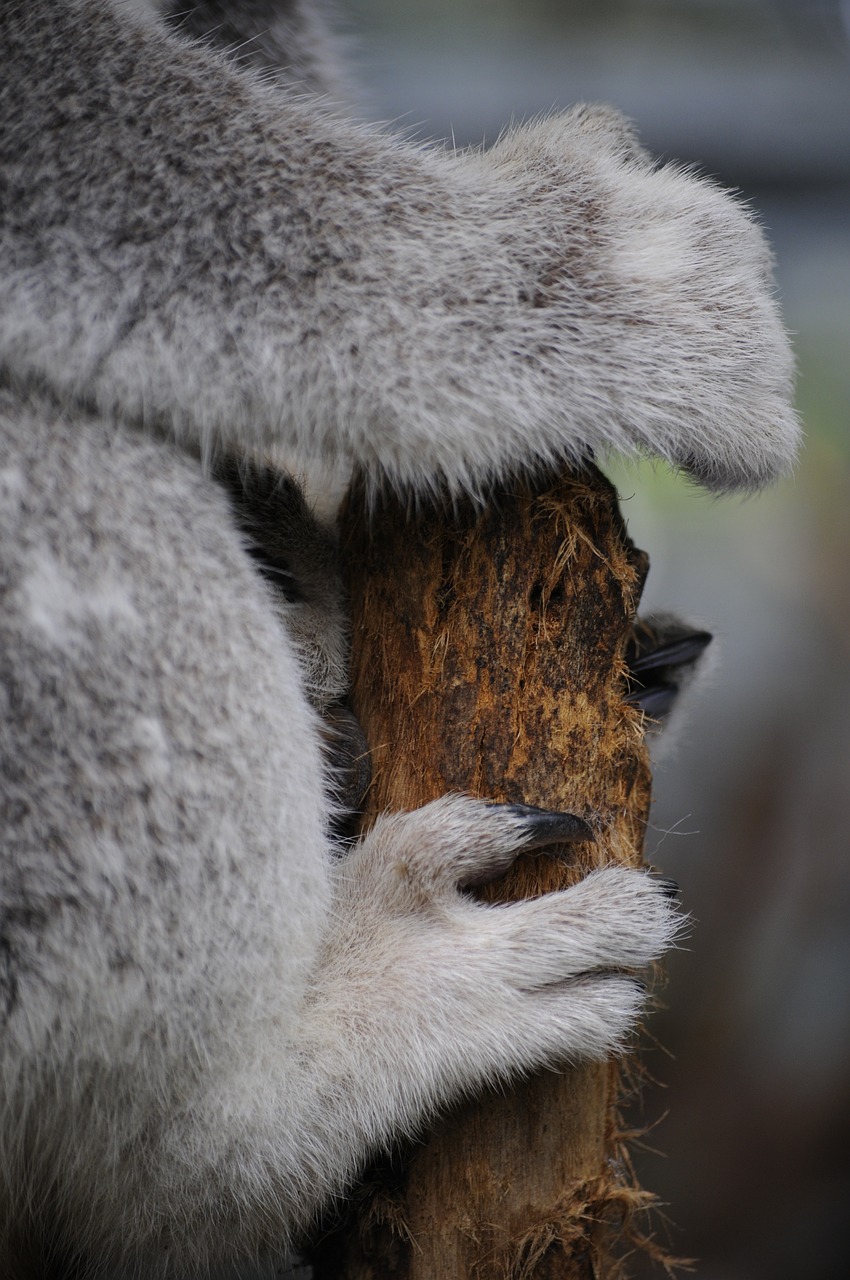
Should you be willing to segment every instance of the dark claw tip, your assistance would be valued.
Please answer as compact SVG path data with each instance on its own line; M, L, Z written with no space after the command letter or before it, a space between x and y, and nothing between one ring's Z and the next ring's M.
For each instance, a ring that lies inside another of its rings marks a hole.
M505 806L511 813L523 821L527 831L526 848L531 849L555 843L590 841L596 840L593 831L586 821L574 814L558 812L521 804L514 804Z
M681 897L681 890L679 884L674 880L670 878L663 878L657 878L656 882L663 893L669 898L674 901L679 901Z

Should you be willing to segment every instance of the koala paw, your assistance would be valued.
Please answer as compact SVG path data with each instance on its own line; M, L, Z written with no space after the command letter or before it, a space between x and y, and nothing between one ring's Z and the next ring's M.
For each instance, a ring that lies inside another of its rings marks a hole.
M434 1083L441 1076L446 1093L543 1065L605 1055L618 1048L633 1027L646 993L639 975L671 945L682 925L671 894L671 883L640 871L611 866L594 872L573 887L532 900L487 906L461 890L502 874L519 853L548 843L592 838L583 819L512 805L496 805L452 795L411 813L384 816L339 870L340 899L332 948L337 968L333 986L347 992L348 1017L368 1003L377 1043L393 1045L398 1068L415 1072L416 1055L407 1049L427 1042Z
M712 182L672 164L655 165L641 149L629 124L609 109L581 107L509 133L487 156L515 193L525 215L525 241L520 247L533 306L526 318L522 349L540 371L539 390L551 403L552 420L564 422L562 439L590 449L607 447L658 455L713 489L754 488L787 471L796 455L801 431L791 404L793 359L773 295L771 257L763 235L745 205Z

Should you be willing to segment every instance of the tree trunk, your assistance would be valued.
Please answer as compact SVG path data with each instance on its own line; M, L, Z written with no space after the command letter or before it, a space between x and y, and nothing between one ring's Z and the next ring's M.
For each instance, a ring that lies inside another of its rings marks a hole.
M367 512L362 492L353 491L344 517L343 536L353 623L353 705L371 745L373 776L365 824L383 810L411 809L449 791L576 812L592 821L597 842L563 847L555 856L525 855L506 879L485 890L490 899L526 897L567 885L602 863L640 861L651 783L638 713L623 704L623 649L648 565L626 538L614 491L597 471L568 476L544 493L504 492L483 513L466 506L410 512L392 497ZM327 1239L315 1262L317 1280L532 1280L587 1280L611 1273L610 1247L639 1192L631 1185L616 1131L619 1067L615 1064L591 1064L522 1081L511 1093L484 1097L458 1108L420 1144L374 1175L356 1200L352 1220Z

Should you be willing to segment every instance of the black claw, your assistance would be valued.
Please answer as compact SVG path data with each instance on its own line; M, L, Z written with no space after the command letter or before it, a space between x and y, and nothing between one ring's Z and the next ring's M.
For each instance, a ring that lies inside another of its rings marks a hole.
M670 878L658 878L656 882L661 891L669 898L674 901L679 901L681 897L681 889L678 883L674 880Z
M568 842L595 841L595 835L587 822L575 814L559 812L521 804L505 805L507 810L523 821L527 832L525 847L530 850L552 844Z
M693 631L686 629L683 623L680 634L674 637L652 643L647 641L648 629L645 629L644 643L645 647L641 648L638 643L634 642L628 656L630 670L636 675L647 671L693 664L702 654L712 641L713 635L705 631Z
M669 714L675 703L678 692L677 688L671 684L659 683L656 687L635 689L629 692L624 699L627 704L638 707L651 719L660 720Z
M641 709L651 720L662 721L668 716L680 692L688 683L712 637L708 632L694 630L673 617L656 616L648 619L637 619L626 648L626 660L628 668L626 702Z

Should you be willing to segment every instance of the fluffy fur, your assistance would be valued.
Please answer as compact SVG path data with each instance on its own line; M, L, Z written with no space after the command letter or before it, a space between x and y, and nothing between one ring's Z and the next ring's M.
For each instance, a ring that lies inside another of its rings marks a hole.
M536 838L534 817L458 797L382 821L347 858L335 861L318 711L344 684L343 627L324 540L299 518L292 564L320 587L291 601L276 598L249 554L257 530L212 472L212 461L280 448L327 469L358 463L376 482L481 493L496 477L609 447L655 453L714 488L753 487L788 468L796 447L788 349L770 292L768 251L746 210L710 183L648 159L615 113L586 107L510 132L486 155L419 148L343 117L319 92L340 93L333 43L307 0L282 2L278 22L266 0L4 0L0 8L0 700L0 1025L0 1272L21 1277L60 1273L186 1277L269 1250L281 1254L371 1153L463 1092L531 1068L614 1051L632 1026L642 992L631 976L670 944L676 919L663 888L641 873L610 869L536 903L485 909L458 892L460 885L497 873Z

